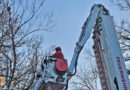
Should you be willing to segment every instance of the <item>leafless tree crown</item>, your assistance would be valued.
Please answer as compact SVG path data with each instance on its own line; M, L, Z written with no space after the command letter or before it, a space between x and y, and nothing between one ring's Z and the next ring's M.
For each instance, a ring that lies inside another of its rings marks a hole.
M35 77L38 70L38 66L41 59L43 57L42 50L43 37L42 37L39 35L43 35L38 32L51 31L54 26L52 18L53 16L53 14L47 14L45 15L43 7L44 5L44 0L0 0L0 76L3 76L5 80L4 83L3 87L0 87L0 88L11 89L11 88L16 89L29 89L34 82Z

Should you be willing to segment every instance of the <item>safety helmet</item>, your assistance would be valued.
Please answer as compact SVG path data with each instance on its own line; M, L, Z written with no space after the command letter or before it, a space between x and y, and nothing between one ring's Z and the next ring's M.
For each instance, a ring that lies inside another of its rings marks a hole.
M55 49L56 51L60 50L61 52L61 48L60 47L56 47Z

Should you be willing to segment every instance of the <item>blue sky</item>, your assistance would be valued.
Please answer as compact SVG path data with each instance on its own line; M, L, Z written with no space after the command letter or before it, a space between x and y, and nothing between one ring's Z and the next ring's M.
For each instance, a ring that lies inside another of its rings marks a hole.
M54 12L54 16L56 25L53 32L46 32L43 34L44 38L44 49L46 49L53 45L60 46L62 47L62 50L66 59L68 59L70 63L72 57L75 46L75 44L78 40L79 36L81 32L81 28L86 19L90 13L90 11L91 7L95 4L99 4L99 3L104 5L110 12L110 14L114 17L114 21L117 23L122 20L121 19L125 18L124 19L128 18L129 14L129 12L124 12L119 10L118 7L113 6L113 4L109 2L109 0L105 1L107 0L46 0L44 9L47 11ZM92 47L91 42L93 40L88 40L90 41L86 43L85 48L89 48ZM80 57L82 57L81 55Z

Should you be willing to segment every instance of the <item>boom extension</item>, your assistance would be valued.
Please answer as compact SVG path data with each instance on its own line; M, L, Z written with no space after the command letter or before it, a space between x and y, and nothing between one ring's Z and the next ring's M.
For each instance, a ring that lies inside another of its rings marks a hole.
M73 70L77 68L74 67L76 67L78 58L80 52L84 46L86 42L89 38L94 27L96 23L97 18L104 14L110 13L108 12L109 11L105 9L102 5L98 4L99 5L94 5L91 10L91 12L89 16L85 22L82 28L82 33L81 31L80 37L77 43L76 44L75 51L74 49L74 54L72 58L72 60L70 66L68 70L68 75L73 75L71 74L75 71Z

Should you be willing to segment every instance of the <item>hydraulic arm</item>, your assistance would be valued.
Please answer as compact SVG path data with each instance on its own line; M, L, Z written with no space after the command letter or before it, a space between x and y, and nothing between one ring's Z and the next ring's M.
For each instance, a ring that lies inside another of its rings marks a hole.
M101 11L103 11L103 7L102 9L100 5L100 8L99 5L94 5L91 10L91 13L85 22L82 28L82 30L79 40L76 44L76 45L72 59L71 64L68 70L68 74L71 75L76 68L75 67L77 66L77 62L79 54L86 42L89 38L93 29L93 28L96 23L97 18L98 18Z

